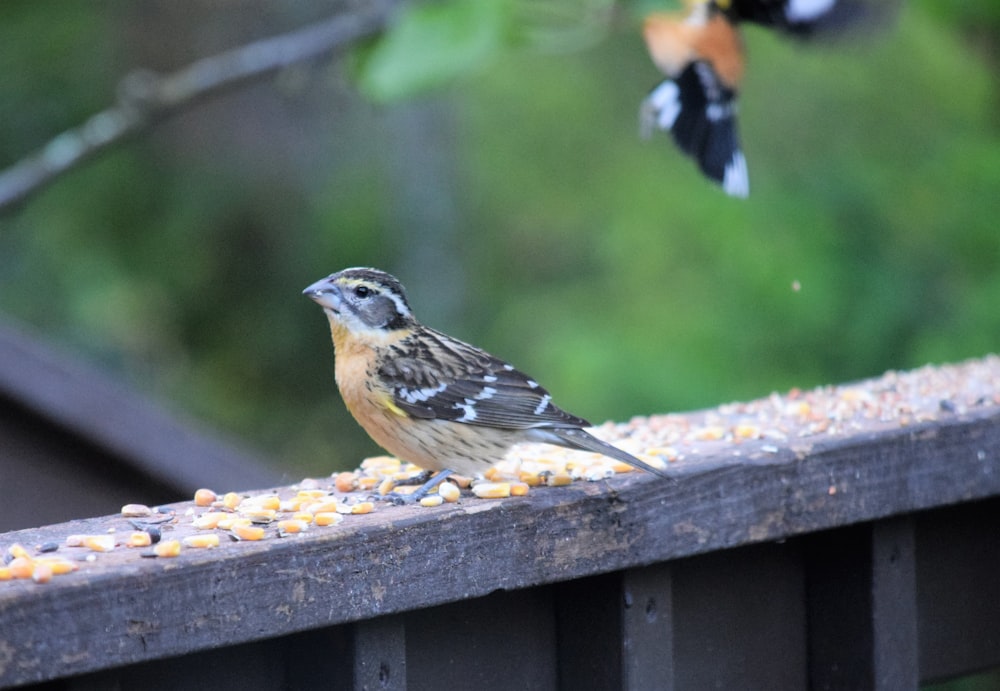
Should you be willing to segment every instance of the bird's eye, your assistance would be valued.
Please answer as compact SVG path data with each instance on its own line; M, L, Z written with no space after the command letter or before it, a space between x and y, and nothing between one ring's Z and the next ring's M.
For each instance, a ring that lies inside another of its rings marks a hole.
M356 297L361 298L367 298L372 294L372 290L368 287L363 285L359 285L354 288L354 293Z

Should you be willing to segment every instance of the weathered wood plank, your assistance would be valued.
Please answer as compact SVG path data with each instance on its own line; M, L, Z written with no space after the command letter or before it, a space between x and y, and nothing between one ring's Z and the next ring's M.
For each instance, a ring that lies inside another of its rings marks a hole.
M496 501L468 499L435 509L390 506L368 515L351 517L340 526L287 539L229 544L212 552L187 551L175 560L147 560L121 549L101 556L96 563L42 587L22 582L0 583L0 684L25 683L204 649L225 641L232 644L458 601L491 593L605 573L984 497L1000 495L1000 409L985 405L907 427L874 421L871 430L795 439L783 446L755 440L700 448L675 465L676 485L636 473L601 482L533 490L529 497ZM30 545L72 533L128 529L122 519L104 518L3 535L0 547L16 541ZM178 525L177 536L191 530Z

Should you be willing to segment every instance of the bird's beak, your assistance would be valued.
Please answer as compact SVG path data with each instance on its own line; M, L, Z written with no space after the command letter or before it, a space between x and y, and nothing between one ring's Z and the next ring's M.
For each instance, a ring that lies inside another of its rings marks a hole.
M342 302L341 293L339 289L328 277L315 282L304 290L303 294L325 308L335 312L339 312Z

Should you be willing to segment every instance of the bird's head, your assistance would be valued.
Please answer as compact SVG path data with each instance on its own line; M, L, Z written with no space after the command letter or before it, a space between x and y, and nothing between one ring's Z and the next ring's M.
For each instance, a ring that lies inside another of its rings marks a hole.
M406 298L405 290L399 281L388 273L373 268L349 268L333 274L312 284L304 290L303 294L321 305L331 321L339 323L351 331L392 331L409 326L414 320Z

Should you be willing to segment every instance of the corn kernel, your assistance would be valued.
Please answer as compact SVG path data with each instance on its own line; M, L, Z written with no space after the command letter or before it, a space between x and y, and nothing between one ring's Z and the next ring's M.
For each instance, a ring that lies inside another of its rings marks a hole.
M82 545L95 552L108 552L114 550L116 542L113 535L92 535L90 536L85 536L83 540Z
M341 472L336 475L334 482L335 489L339 492L345 493L353 491L355 487L356 477L355 472Z
M307 490L299 490L295 498L302 499L303 501L310 500L318 500L328 495L327 491L320 489L311 489Z
M14 543L9 547L7 551L10 556L15 558L20 557L30 558L31 556L27 549L19 543Z
M537 472L525 471L523 470L519 472L518 477L519 481L530 486L538 486L542 484L542 480Z
M73 572L79 569L78 563L61 557L39 557L36 562L44 563L48 565L54 575L61 575Z
M47 583L52 579L53 575L51 567L43 563L37 563L35 566L31 576L33 581L37 583Z
M526 496L529 492L529 485L525 483L521 482L517 482L513 483L510 483L510 496Z
M572 478L570 474L564 471L556 472L545 477L545 484L548 486L565 486L572 483Z
M66 546L71 547L76 547L83 546L83 540L88 536L80 534L71 534L66 537L65 542Z
M288 519L286 520L282 520L277 523L279 534L296 534L308 530L309 524L303 521L294 519Z
M13 579L14 577L9 567L7 566L0 566L0 581L5 581Z
M219 529L230 530L237 525L248 526L252 523L249 518L243 518L231 515L226 516L228 517L219 520L217 526Z
M306 511L298 511L292 514L292 519L295 520L300 521L306 524L312 523L314 517L313 513Z
M323 512L315 514L314 521L317 526L327 526L339 524L343 520L343 516L341 514L334 512Z
M375 488L380 481L379 478L372 476L363 476L357 479L357 489L365 491L369 491Z
M472 491L474 495L480 498L502 498L509 497L511 493L511 487L510 483L480 483L472 487Z
M126 504L121 509L121 516L129 518L148 517L153 513L149 506L141 504Z
M351 507L350 513L355 514L365 514L370 513L374 511L374 506L373 502L361 502L352 506Z
M280 507L280 498L276 495L260 495L245 499L241 502L240 509L244 510L249 508L253 509L278 510Z
M31 559L27 557L16 557L8 564L8 568L13 578L18 579L24 579L31 578L35 568L35 562Z
M181 550L181 543L177 540L165 540L153 546L153 552L158 557L170 558L178 556Z
M434 507L442 505L444 502L444 498L439 494L435 495L431 495L422 497L419 501L419 505L426 507Z
M378 493L380 496L384 496L390 493L393 489L395 485L395 481L391 477L387 477L382 480L378 486Z
M207 529L213 529L219 527L220 521L231 517L232 515L224 512L212 511L204 514L193 519L192 524L195 528L202 530Z
M250 519L252 523L265 524L272 522L276 519L277 514L274 509L258 508L252 508L248 509L241 509L240 514L242 517Z
M400 459L392 456L384 455L382 456L370 457L363 460L360 467L365 470L370 470L389 467L398 468L401 464Z
M196 548L213 548L219 546L219 536L215 533L209 534L200 534L184 537L182 542L185 547Z
M228 492L223 496L222 503L225 508L231 510L236 510L242 501L242 498L236 492Z
M213 490L205 488L199 488L194 494L194 502L197 506L204 507L212 506L210 505L217 500L217 495Z
M305 507L305 510L313 514L331 512L336 512L340 503L333 499L328 499L321 501L315 502Z
M241 540L254 541L260 540L264 538L265 532L263 528L256 526L240 524L236 524L231 529L232 534Z
M125 543L127 547L133 548L136 547L149 547L152 543L152 539L150 534L144 531L135 531L130 534Z
M453 483L445 481L438 486L438 494L446 501L450 503L458 501L460 494L460 489Z

